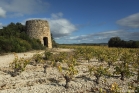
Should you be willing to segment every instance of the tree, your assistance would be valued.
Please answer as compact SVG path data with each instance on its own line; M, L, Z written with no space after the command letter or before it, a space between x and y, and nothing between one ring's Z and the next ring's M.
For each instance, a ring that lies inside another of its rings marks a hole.
M132 47L135 48L139 48L139 41L133 41L132 43Z
M117 47L130 48L139 48L139 41L130 40L128 41L121 40L119 37L114 37L110 38L110 40L108 42L108 46L111 47Z
M120 37L114 37L110 38L110 40L108 42L108 46L111 47L119 47L119 45L121 41Z

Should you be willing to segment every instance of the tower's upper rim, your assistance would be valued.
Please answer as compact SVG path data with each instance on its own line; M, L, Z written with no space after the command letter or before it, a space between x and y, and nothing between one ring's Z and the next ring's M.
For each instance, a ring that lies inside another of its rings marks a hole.
M32 19L30 20L25 21L28 22L40 22L38 21L45 22L49 22L47 20L37 19Z

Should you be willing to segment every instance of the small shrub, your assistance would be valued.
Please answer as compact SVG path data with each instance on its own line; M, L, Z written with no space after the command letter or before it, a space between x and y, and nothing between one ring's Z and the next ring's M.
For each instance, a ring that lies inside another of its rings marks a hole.
M52 53L47 51L45 51L45 60L50 60L52 56Z
M14 61L8 66L10 67L14 70L12 74L10 75L15 76L19 74L23 71L24 71L27 65L28 63L29 65L30 59L18 58L18 57L15 53L14 55L15 57Z
M33 56L33 60L37 63L39 63L43 61L43 59L42 54L34 54Z

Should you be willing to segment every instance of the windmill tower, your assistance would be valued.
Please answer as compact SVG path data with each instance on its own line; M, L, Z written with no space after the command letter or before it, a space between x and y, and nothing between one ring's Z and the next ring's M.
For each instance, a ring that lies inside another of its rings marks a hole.
M34 19L36 20L30 20L26 21L26 29L27 33L29 36L29 37L37 39L39 39L43 45L49 48L53 48L52 47L51 35L49 25L47 21L46 20L42 20L36 19L38 20Z

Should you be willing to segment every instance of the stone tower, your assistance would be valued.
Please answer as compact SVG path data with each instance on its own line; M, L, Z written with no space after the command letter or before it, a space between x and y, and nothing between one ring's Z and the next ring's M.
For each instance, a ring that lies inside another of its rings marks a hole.
M37 39L39 39L43 45L49 48L53 48L52 47L51 35L49 25L47 21L46 20L42 20L36 19L38 20L34 19L36 20L30 20L26 21L26 29L27 33L29 36L29 37Z

